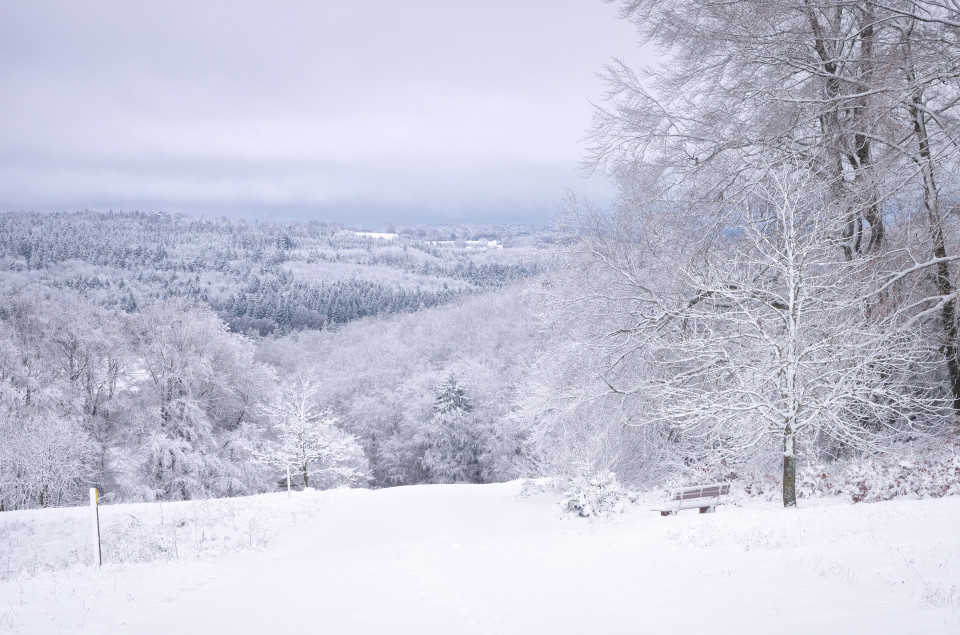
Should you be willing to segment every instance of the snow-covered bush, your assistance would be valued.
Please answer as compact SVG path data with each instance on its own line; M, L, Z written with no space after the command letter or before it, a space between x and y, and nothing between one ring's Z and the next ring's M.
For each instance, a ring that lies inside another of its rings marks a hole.
M756 450L748 455L739 457L726 457L721 461L711 461L709 456L703 457L699 462L686 464L675 462L669 466L672 470L657 486L665 494L672 489L718 483L730 483L732 500L737 500L743 497L760 498L771 501L782 497L782 454L773 447L767 446Z
M570 486L564 494L560 504L562 510L575 514L581 517L590 517L603 514L618 513L622 512L628 496L613 472L589 474L580 474L573 477L570 482Z
M779 498L782 494L782 476L769 472L757 472L738 475L738 477L732 484L735 492L742 492L745 496L758 497L767 500L774 500Z
M960 448L954 443L946 443L941 441L905 446L893 452L855 458L845 462L828 465L810 465L803 469L798 482L798 494L804 497L827 496L850 496L854 502L869 502L887 500L902 496L936 498L953 495L960 495Z

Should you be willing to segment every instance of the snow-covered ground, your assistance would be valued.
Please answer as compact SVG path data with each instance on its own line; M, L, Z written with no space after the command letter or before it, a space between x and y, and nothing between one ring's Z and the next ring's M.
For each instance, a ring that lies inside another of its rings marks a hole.
M353 234L358 237L376 238L383 240L395 240L399 234L387 232L374 232L354 231Z
M203 503L165 504L162 523L156 505L115 505L100 508L109 544L101 573L82 563L90 530L85 509L0 513L0 632L26 633L384 633L804 633L883 634L960 633L960 497L853 505L838 499L802 501L799 509L786 511L774 503L748 501L744 506L728 505L707 516L688 511L664 519L641 503L614 518L585 519L561 516L553 493L520 496L520 483L478 486L420 486L373 491L347 490L270 495Z

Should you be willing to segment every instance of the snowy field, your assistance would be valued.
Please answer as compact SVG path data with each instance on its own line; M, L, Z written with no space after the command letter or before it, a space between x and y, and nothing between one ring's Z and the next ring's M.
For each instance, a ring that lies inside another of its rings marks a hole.
M853 505L839 499L802 501L800 509L785 511L776 503L753 500L705 516L689 510L667 519L649 510L650 499L615 517L589 520L560 515L555 492L522 496L517 482L498 485L420 486L380 490L340 490L189 503L102 506L105 567L97 574L88 564L89 516L84 508L0 513L0 633L327 633L802 633L877 634L960 633L960 497Z

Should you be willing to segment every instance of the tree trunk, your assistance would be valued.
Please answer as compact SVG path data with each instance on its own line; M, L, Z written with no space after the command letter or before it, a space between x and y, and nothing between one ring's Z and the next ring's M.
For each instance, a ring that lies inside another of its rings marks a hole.
M785 508L796 507L796 466L795 443L795 437L792 432L786 431L784 439L783 480L783 504Z
M301 467L302 474L304 483L304 489L308 489L309 485L308 468L308 464L305 462Z
M935 258L942 259L947 256L946 245L942 227L942 218L939 206L938 191L935 180L933 159L923 106L924 100L922 89L917 79L913 68L909 40L905 40L904 46L907 62L906 74L912 90L910 106L910 113L917 142L922 179L924 205L927 212L932 251ZM941 348L948 368L954 412L960 413L960 351L958 351L958 328L956 320L956 300L952 298L943 305L941 312L941 320L944 338ZM947 262L941 262L936 266L935 279L938 294L945 299L956 293Z

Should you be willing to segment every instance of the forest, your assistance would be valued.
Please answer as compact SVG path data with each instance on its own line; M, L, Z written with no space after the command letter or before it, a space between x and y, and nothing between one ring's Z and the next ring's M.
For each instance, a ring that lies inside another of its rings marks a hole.
M830 466L858 465L827 486L862 500L883 489L893 494L928 494L906 486L907 481L927 479L935 496L958 491L957 426L960 398L958 318L960 83L960 5L951 0L710 2L706 0L627 0L616 3L643 43L658 51L658 66L641 69L616 59L605 67L606 99L596 108L584 168L604 174L617 186L617 201L608 210L570 199L561 229L567 236L562 267L549 275L548 310L556 334L538 366L527 416L554 466L585 463L600 472L657 484L674 474L699 472L701 481L738 480L756 489L766 479L779 488L785 508L832 479Z
M342 226L325 223L255 223L194 219L181 215L90 211L71 214L6 213L0 216L0 270L5 271L1 283L5 293L34 285L76 291L99 306L132 311L155 300L182 297L212 307L233 331L266 334L323 328L364 317L437 306L458 295L496 288L535 274L537 265L522 249L489 254L488 243L501 237L521 247L536 228L516 226L511 231L497 226L411 228L400 234L345 231Z
M507 418L520 362L536 345L536 323L521 295L525 282L540 272L539 254L552 237L537 228L436 228L372 234L317 224L252 224L161 215L77 213L0 215L4 291L0 316L0 509L76 504L90 485L98 487L106 500L174 500L253 493L283 487L288 466L298 487L378 486L431 482L485 482L512 478L520 473L522 434Z
M805 495L843 491L858 500L904 494L936 495L959 491L960 335L958 262L960 258L960 6L951 0L713 2L706 0L629 0L617 3L644 43L659 51L659 66L640 69L616 59L605 68L606 98L596 107L583 167L612 181L617 195L607 207L568 196L554 230L520 226L447 226L364 232L333 224L245 222L137 212L11 213L0 215L0 437L0 509L73 503L91 483L119 500L181 499L265 491L279 486L289 466L302 486L488 482L530 475L558 476L578 496L684 482L736 481L747 493L776 493L789 508Z

